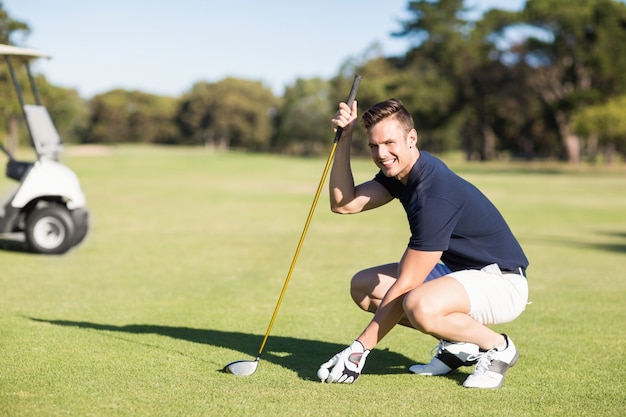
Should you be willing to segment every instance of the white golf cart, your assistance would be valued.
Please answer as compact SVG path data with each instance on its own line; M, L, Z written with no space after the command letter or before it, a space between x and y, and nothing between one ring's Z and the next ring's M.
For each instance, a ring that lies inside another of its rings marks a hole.
M6 176L19 182L19 186L4 196L0 196L0 234L22 235L27 249L35 253L52 254L62 254L78 244L85 238L88 230L89 214L85 206L85 197L82 191L78 177L71 169L59 162L59 157L63 147L60 137L46 109L42 104L29 64L32 59L50 57L35 50L0 44L0 54L6 61L17 95L31 141L38 159L33 162L17 161L0 142L0 150L8 157ZM15 71L14 60L25 66L35 104L26 104L23 93Z

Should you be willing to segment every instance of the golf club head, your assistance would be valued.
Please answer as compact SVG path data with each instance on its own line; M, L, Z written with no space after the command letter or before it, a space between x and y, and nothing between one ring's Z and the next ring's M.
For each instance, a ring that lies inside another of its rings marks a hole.
M258 366L259 360L258 357L255 361L247 360L241 360L232 362L226 365L223 369L224 372L239 376L248 376L253 374L256 370Z

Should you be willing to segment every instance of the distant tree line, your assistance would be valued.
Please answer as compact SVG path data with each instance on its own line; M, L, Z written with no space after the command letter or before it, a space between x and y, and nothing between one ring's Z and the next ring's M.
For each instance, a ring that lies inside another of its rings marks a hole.
M327 151L332 134L329 121L339 101L344 100L355 72L365 77L357 97L361 110L385 98L396 97L402 100L413 113L420 136L421 146L435 152L462 151L468 159L488 160L504 156L531 159L554 159L577 163L583 160L601 160L611 162L626 155L626 4L616 0L528 0L521 11L514 12L492 9L475 21L467 20L468 12L461 0L419 0L407 2L408 17L392 35L410 40L410 48L401 56L384 56L374 44L362 56L348 58L336 76L330 79L298 79L278 97L259 81L229 78L214 82L197 82L181 97L163 97L139 91L114 90L84 100L75 91L53 86L41 74L37 76L44 100L65 142L88 144L142 143L203 146L212 148L313 155ZM20 115L11 91L6 69L0 64L0 132L6 132L7 141L15 141L19 131L16 120ZM13 20L0 3L0 43L10 43L12 33L28 34L29 28L26 23ZM355 152L367 153L366 142L355 141Z

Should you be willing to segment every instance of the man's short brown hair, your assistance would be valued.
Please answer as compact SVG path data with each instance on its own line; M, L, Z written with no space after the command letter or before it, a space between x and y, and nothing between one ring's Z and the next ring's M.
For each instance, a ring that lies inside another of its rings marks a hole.
M362 116L363 127L368 130L381 121L390 117L395 117L406 130L408 132L414 128L414 123L411 115L401 101L394 98L392 98L378 103L369 108Z

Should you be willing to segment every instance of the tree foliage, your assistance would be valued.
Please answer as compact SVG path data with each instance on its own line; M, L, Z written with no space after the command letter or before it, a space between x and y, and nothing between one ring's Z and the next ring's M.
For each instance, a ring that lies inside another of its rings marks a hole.
M29 26L26 22L19 21L14 19L9 15L7 10L5 9L2 1L0 1L0 43L12 45L13 44L12 39L16 34L20 34L27 37L31 30Z
M91 107L89 124L82 142L86 143L170 143L177 135L177 130L173 120L176 107L176 99L149 94L138 91L127 91L118 89L94 97L90 103Z
M623 154L626 153L626 95L611 98L605 103L587 107L575 113L572 118L573 130L578 134L588 138L591 147L595 151L596 147L602 150L605 156L606 161L610 163L613 162L616 151Z
M626 154L621 108L626 92L626 4L617 0L528 0L520 11L491 10L471 21L463 0L407 0L407 16L393 35L407 39L410 45L406 52L396 56L385 56L379 45L373 44L359 55L348 57L336 75L330 79L299 79L287 87L282 97L277 97L260 82L233 78L212 82L200 81L181 97L173 98L156 96L136 91L114 90L82 102L75 92L47 85L45 77L40 76L47 103L60 131L72 141L106 143L133 142L197 145L225 149L231 148L311 155L325 152L331 143L332 131L329 121L350 87L354 73L364 76L358 96L360 112L379 101L391 97L400 98L413 114L419 133L420 146L433 152L462 150L468 158L486 160L504 156L561 159L576 163L582 158L594 159L601 152L609 161L617 154ZM10 33L28 33L28 26L9 17L0 4L0 36L8 42ZM3 102L0 106L0 128L7 130L19 109ZM354 140L354 152L367 153L366 140ZM0 70L0 94L7 88L6 74ZM360 127L356 134L363 137L364 133Z
M310 155L318 153L322 150L327 148L330 142L331 126L329 120L329 115L334 113L335 109L331 107L331 103L329 99L330 83L319 78L307 79L298 79L293 85L286 88L278 117L276 121L276 135L273 141L272 148L280 152Z
M254 150L263 150L268 148L273 131L273 118L276 112L276 99L272 92L260 82L231 78L227 78L216 83L200 82L195 84L189 92L182 97L176 118L185 142L191 144L201 144L205 146L224 149L229 148L244 148Z
M5 99L0 101L0 131L6 132L7 140L7 148L13 151L17 145L19 130L19 119L21 116L21 111L16 100ZM13 19L8 13L0 0L0 44L12 44L12 39L17 33L26 36L30 32L30 28L27 23ZM2 61L0 64L0 97L11 98L16 94L12 90L12 86L7 66Z
M626 5L612 0L529 0L520 15L522 21L544 34L540 37L529 37L518 48L523 61L534 68L534 73L527 85L535 91L547 105L556 125L569 161L575 163L580 160L583 145L580 137L574 133L571 123L572 113L581 107L597 103L604 97L623 93L626 86Z

